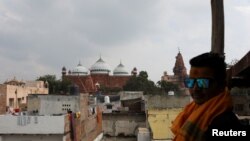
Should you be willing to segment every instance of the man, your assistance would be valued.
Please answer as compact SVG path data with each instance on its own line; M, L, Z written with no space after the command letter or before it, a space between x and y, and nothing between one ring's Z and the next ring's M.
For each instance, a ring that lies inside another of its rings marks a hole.
M189 78L185 79L185 85L189 90L193 101L184 107L184 109L176 118L173 122L171 129L175 136L174 141L201 141L214 140L215 137L221 137L218 139L223 139L224 136L244 137L248 134L243 128L242 130L241 125L236 115L232 111L232 101L229 93L226 88L226 65L224 61L224 57L214 53L205 53L195 57L190 60L191 69L190 70ZM238 131L245 131L239 133Z

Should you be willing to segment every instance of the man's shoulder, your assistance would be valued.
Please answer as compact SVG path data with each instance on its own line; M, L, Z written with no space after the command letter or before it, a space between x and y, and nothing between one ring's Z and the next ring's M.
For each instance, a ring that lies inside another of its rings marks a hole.
M222 113L214 118L209 126L209 127L218 128L237 128L241 125L239 120L236 115L233 111L226 111Z
M227 111L223 113L214 118L210 125L209 125L207 130L206 132L206 136L211 139L222 139L226 138L233 137L236 139L244 140L250 136L249 127L242 125L237 117L234 112L230 111Z

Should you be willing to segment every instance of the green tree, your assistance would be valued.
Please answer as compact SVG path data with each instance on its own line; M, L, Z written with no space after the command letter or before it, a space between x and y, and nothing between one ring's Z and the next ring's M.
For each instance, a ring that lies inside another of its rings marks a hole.
M37 79L37 80L44 81L44 83L47 83L49 87L48 86L49 90L49 94L67 93L69 90L68 88L71 83L70 81L66 80L57 80L55 75L51 75L47 74L48 75L41 76L38 78Z
M70 89L69 91L69 87L72 85L71 81L67 80L68 79L64 79L62 80L58 80L59 86L59 90L58 88L57 94L58 92L61 93L65 93L63 94L69 93Z
M129 91L143 91L144 94L154 94L158 92L158 89L154 83L154 82L148 79L148 75L146 71L141 71L138 76L132 76L128 81L123 88L124 90Z
M178 85L170 82L167 82L163 80L157 82L158 87L160 87L160 90L165 93L168 93L170 91L178 92L180 89Z

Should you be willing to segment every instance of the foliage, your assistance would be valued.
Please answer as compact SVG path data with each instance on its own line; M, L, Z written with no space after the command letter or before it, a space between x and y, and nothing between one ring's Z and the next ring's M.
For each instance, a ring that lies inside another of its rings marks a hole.
M161 80L162 81L158 81L157 84L160 88L161 91L165 93L168 93L170 91L174 91L176 93L177 91L178 93L180 89L178 85L170 82L168 82Z
M141 71L138 76L132 76L128 81L123 88L124 90L129 91L143 91L145 95L146 94L154 94L158 92L158 88L156 86L153 81L149 80L148 79L148 75L146 71Z
M66 80L57 80L55 75L51 75L47 74L49 75L39 76L41 77L37 78L37 80L44 81L45 85L47 83L49 87L48 86L49 90L49 94L53 94L64 93L64 94L69 92L69 86L71 83L70 81Z
M99 91L103 94L107 94L118 93L120 91L122 91L122 89L118 87L108 88L110 87L105 87L104 85L100 85Z

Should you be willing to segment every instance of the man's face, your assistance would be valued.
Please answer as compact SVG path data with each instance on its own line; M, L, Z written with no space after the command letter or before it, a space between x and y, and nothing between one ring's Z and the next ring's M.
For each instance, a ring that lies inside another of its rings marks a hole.
M206 67L191 67L190 72L190 78L195 80L193 88L189 88L189 93L190 91L191 96L196 104L202 104L218 94L218 90L217 85L218 85L214 77L214 70L210 68ZM208 88L204 88L198 87L197 82L198 80L196 79L203 79L201 78L209 79Z

